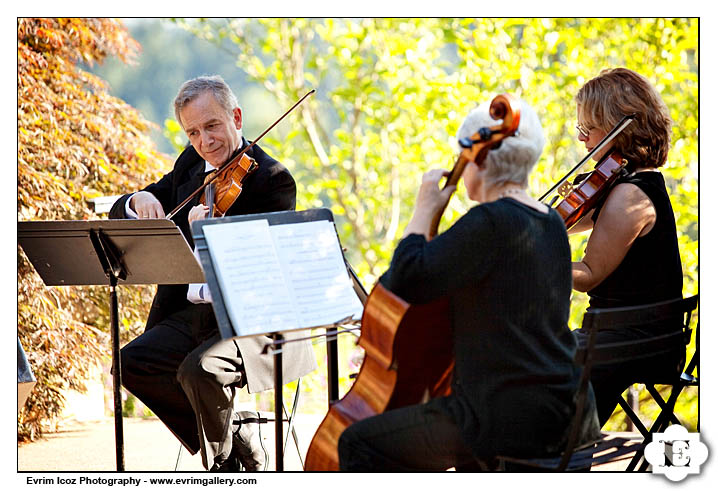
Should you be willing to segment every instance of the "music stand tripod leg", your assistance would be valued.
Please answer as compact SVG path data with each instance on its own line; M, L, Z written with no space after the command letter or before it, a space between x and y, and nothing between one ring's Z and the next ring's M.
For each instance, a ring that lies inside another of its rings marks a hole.
M116 463L118 471L125 471L124 454L124 442L122 412L121 387L121 370L119 334L118 304L116 288L117 279L113 276L111 280L110 296L111 310L110 308L111 322L112 362L113 384L114 413L115 425Z
M272 336L275 343L273 356L274 364L275 403L275 435L276 471L284 471L283 440L283 417L282 413L283 405L283 398L282 389L283 385L282 374L283 369L282 364L282 351L283 335L275 332Z
M327 360L328 382L328 403L331 404L339 400L338 367L338 330L335 328L328 328L326 331L327 340L326 344L327 348Z
M117 293L118 279L127 279L127 272L122 260L122 255L102 230L90 230L90 238L110 285L110 306L111 328L112 358L113 387L115 434L116 465L118 471L125 471L124 452L124 440L122 414L121 389L121 368L119 342L119 319Z

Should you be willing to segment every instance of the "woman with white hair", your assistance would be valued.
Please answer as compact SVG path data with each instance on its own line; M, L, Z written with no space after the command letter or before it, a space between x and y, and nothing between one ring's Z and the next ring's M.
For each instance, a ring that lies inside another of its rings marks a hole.
M572 284L570 251L565 226L558 213L527 195L528 175L541 153L545 141L537 114L523 101L518 134L506 138L480 163L468 162L462 175L469 198L479 203L444 232L429 240L432 217L445 207L456 186L440 189L438 183L448 172L430 169L423 177L413 215L395 252L389 269L379 280L383 286L409 303L422 304L447 296L450 301L451 321L455 363L451 394L421 404L395 409L355 423L343 431L338 444L341 471L410 471L476 468L479 460L486 461L497 455L528 456L553 456L561 452L575 408L574 400L581 373L573 361L576 343L567 325ZM482 127L493 126L488 103L471 112L459 130L458 138L469 137ZM582 438L590 440L599 432L591 393Z

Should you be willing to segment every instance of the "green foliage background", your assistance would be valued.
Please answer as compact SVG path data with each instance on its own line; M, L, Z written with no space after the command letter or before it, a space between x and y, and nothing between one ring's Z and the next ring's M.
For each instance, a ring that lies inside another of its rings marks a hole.
M664 167L675 209L684 270L686 295L697 292L698 56L698 19L537 19L279 19L178 21L181 26L234 55L237 65L271 94L282 108L314 87L319 94L295 113L281 131L268 136L265 143L281 161L287 163L299 182L299 207L328 207L333 211L348 258L368 288L386 268L395 245L413 210L414 194L422 172L433 167L451 168L455 151L453 136L467 113L479 103L508 91L526 100L539 112L549 142L530 182L530 190L537 197L584 155L575 137L575 105L572 98L583 83L607 67L625 66L647 76L658 87L674 118L673 145L668 165ZM443 223L449 224L472 206L461 191L447 209ZM577 293L572 300L571 327L579 327L587 296ZM683 399L679 411L695 422L696 394ZM587 236L571 237L575 259L581 258ZM619 430L624 423L618 418L609 425ZM653 411L650 405L644 405L643 412Z
M454 136L465 115L475 106L505 91L523 98L539 112L548 143L530 181L530 192L537 197L584 156L584 148L575 138L575 105L572 100L579 87L605 67L626 66L648 77L660 91L674 118L673 147L663 171L668 181L678 225L686 295L698 292L698 19L595 19L553 18L449 19L211 19L126 21L145 50L140 70L110 64L94 69L110 82L113 92L128 91L120 96L165 126L165 134L176 147L185 144L168 108L181 81L201 73L220 73L234 87L244 111L246 138L251 139L312 87L318 92L266 137L261 145L290 168L298 183L298 209L325 207L332 209L347 257L368 289L388 265L393 250L411 214L419 178L429 167L451 168L456 150ZM471 206L461 186L445 213L442 227L448 226ZM361 357L348 338L342 348L342 389L350 386L346 367ZM320 367L317 377L307 382L310 403L321 407L324 381ZM678 412L688 421L696 422L697 394L682 398ZM572 300L571 327L579 327L587 297L577 292ZM586 235L570 237L576 260L582 256ZM200 46L180 36L179 27L206 42ZM624 422L617 416L608 429L622 429ZM642 410L646 415L653 409L643 404Z

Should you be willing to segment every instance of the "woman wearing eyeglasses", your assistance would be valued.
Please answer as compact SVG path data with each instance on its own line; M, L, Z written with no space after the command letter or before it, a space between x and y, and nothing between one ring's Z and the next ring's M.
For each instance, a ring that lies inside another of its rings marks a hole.
M627 114L635 114L636 118L612 143L612 149L627 160L627 175L620 178L594 210L571 229L570 233L591 230L583 259L573 263L573 288L589 295L589 308L636 306L682 297L682 270L673 211L664 178L659 169L666 162L669 149L672 123L667 107L656 90L645 77L624 67L603 71L580 89L577 95L578 138L590 153L605 135ZM630 361L620 366L596 366L591 373L601 426L609 419L623 391L646 374L658 375L682 369L686 349L681 344L671 355ZM678 327L669 323L661 326L642 326L600 333L596 343L618 342L656 334L657 330L670 331ZM611 149L606 147L593 158L599 162ZM578 330L579 344L585 339L585 334Z

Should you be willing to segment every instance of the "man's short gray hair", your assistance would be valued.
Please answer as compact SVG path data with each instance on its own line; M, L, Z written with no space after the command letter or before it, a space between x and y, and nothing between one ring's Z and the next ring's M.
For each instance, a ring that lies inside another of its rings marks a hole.
M232 114L234 108L238 107L238 101L231 89L223 79L217 74L212 76L202 76L186 81L181 87L174 101L174 106L175 116L180 125L184 128L180 115L181 110L188 104L205 92L211 92L222 108L226 110L228 114Z
M518 131L516 135L503 139L499 148L489 151L484 162L487 170L486 181L492 185L499 185L509 182L517 183L523 186L528 186L528 177L532 169L542 152L545 141L543 130L538 117L534 111L525 101L520 100L520 118ZM469 138L481 128L498 125L500 121L492 119L489 112L490 102L486 102L470 112L457 132L457 138Z

